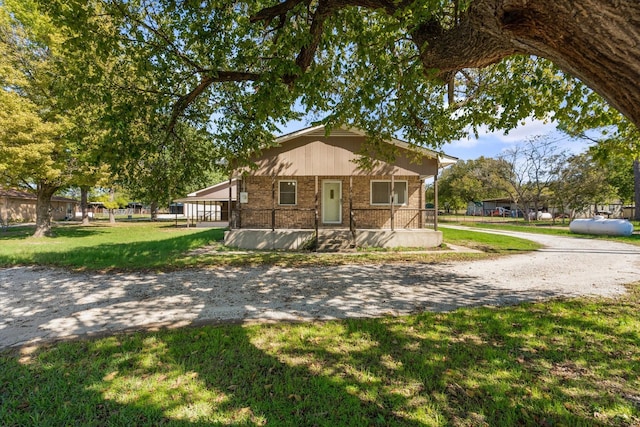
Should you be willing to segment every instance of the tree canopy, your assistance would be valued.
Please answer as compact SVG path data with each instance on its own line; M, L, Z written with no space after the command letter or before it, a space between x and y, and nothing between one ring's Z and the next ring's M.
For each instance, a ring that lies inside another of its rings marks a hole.
M328 123L353 123L381 138L399 132L416 144L435 146L469 132L467 127L488 124L493 128L512 129L528 116L567 122L575 118L575 111L589 110L585 117L601 119L610 108L596 92L635 124L640 123L636 78L640 73L640 29L635 20L640 14L640 5L634 0L610 1L584 0L577 11L573 1L473 0L430 1L344 0L267 0L184 2L169 0L39 1L51 16L77 33L68 48L110 57L107 69L89 64L85 76L118 76L116 86L127 91L127 99L106 99L108 116L124 132L124 115L149 119L149 115L164 114L167 132L173 132L180 121L214 134L219 145L241 155L269 141L278 123L297 117L296 110L315 112ZM239 129L251 141L238 141Z
M446 209L458 210L466 208L469 202L477 202L485 199L505 197L508 194L503 190L504 184L501 182L497 182L498 178L496 174L490 174L491 171L496 171L503 166L499 160L491 158L480 157L474 160L460 161L443 171L442 176L439 180L439 197ZM497 180L492 182L487 182L488 175Z
M55 191L69 183L78 150L77 141L69 136L73 127L73 122L63 107L58 96L64 89L59 58L59 48L63 39L50 19L34 11L30 4L7 2L13 6L11 14L7 8L0 6L0 179L10 185L32 188L37 194L37 220L36 235L46 235L50 229L50 219L49 206L51 197Z
M444 1L422 0L214 0L206 2L163 0L29 0L21 10L37 10L61 38L55 45L57 58L65 58L64 79L55 98L69 112L80 106L104 129L95 129L96 162L108 162L125 177L141 165L166 167L168 154L200 163L226 164L228 168L247 162L253 152L271 144L279 125L309 112L329 125L352 124L367 130L374 149L383 138L398 134L417 145L435 147L487 125L492 129L513 129L526 117L553 120L572 130L608 126L635 128L640 122L640 88L636 81L640 71L640 4L635 0L584 0L578 5L570 0L450 0ZM37 28L40 24L23 15L22 25ZM166 184L148 181L144 188L169 188Z

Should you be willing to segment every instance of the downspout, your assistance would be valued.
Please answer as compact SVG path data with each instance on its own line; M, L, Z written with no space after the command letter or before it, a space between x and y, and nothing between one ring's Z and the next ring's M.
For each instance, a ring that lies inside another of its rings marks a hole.
M349 226L351 233L353 243L353 247L356 248L357 244L355 224L353 213L353 177L351 174L349 177Z
M436 169L434 177L434 231L438 231L438 180L439 164L439 160L440 159L436 158Z
M229 229L233 229L232 218L232 174L229 175L228 196L228 215Z
M318 177L317 174L314 178L315 182L315 191L314 212L314 216L315 238L315 246L314 248L315 252L318 252L319 244L319 192L319 184Z
M276 177L274 174L272 177L272 202L271 223L271 232L275 231L276 209Z
M394 231L394 212L395 192L395 185L394 176L392 173L391 178L391 201L390 206L391 204L390 215L391 227L391 231Z
M419 176L420 187L419 196L419 202L418 206L419 210L418 221L418 228L420 229L424 228L424 218L423 211L426 207L424 202L423 199L425 196L426 187L425 186L425 181L423 177Z
M237 178L236 185L236 209L238 213L238 225L237 223L238 228L242 228L242 204L240 201L241 193L246 192L245 183L244 179Z

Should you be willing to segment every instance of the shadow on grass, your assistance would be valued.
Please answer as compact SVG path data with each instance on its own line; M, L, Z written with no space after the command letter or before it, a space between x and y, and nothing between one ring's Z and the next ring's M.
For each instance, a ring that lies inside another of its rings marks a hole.
M23 257L14 254L0 255L0 265L31 264L58 266L95 270L116 269L120 270L154 268L172 268L177 259L188 251L213 241L222 239L224 230L219 229L208 229L202 231L159 240L137 242L93 244L69 249L44 250L28 254ZM106 231L103 227L86 227L82 228L65 228L57 229L58 237L77 238L95 236Z
M209 326L61 344L29 354L0 353L0 395L4 397L0 411L0 423L8 425L62 424L211 425L353 426L370 425L416 426L421 425L633 425L640 420L640 337L637 330L624 325L635 318L638 301L577 301L530 304L494 309L476 308L447 313L428 313L407 317L304 324L280 324L256 326Z
M5 240L12 240L25 239L32 236L35 230L35 227L27 226L18 226L16 227L12 227L0 230L0 241Z
M67 238L80 238L93 236L105 233L105 229L98 226L78 226L75 224L66 224L62 225L57 225L52 228L52 236L46 239ZM0 232L0 240L14 240L32 237L35 230L35 226L20 226L18 227L12 227L4 231Z

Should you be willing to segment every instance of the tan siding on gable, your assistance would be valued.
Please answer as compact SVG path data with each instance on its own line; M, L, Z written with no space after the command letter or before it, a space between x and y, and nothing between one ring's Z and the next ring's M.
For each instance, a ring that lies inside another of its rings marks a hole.
M199 198L203 198L214 199L224 201L229 199L229 183L230 182L226 181L211 188L198 191L193 197ZM235 181L231 185L232 195L232 200L237 200L237 186Z
M402 148L398 148L399 154L392 164L384 161L370 171L361 170L354 161L358 159L358 152L365 138L358 136L334 136L327 138L320 138L313 136L304 136L284 142L281 147L274 147L266 150L254 161L258 168L250 173L254 175L281 176L325 176L332 175L336 176L393 175L407 175L430 176L434 175L436 168L436 160L426 156L421 157L422 162L419 164L409 161L411 154Z

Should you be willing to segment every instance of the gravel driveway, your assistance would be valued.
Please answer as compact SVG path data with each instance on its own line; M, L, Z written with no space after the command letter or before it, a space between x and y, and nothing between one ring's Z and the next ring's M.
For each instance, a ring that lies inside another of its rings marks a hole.
M625 292L624 284L640 281L640 247L601 240L582 239L509 232L505 234L527 238L545 245L545 249L532 253L490 260L429 265L422 264L356 265L304 268L256 267L213 269L190 269L168 273L121 273L117 274L75 273L59 269L36 267L19 267L0 269L0 348L82 335L161 326L172 327L203 323L249 321L327 319L406 314L423 310L443 311L465 306L510 304L546 298L586 295L614 296Z

